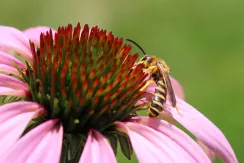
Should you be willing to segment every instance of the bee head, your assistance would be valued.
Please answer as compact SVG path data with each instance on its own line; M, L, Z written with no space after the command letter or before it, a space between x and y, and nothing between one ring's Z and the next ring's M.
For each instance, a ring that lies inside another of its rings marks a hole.
M139 63L141 63L145 65L145 68L148 68L151 64L153 61L152 57L151 57L147 55L146 55L143 57L142 58Z

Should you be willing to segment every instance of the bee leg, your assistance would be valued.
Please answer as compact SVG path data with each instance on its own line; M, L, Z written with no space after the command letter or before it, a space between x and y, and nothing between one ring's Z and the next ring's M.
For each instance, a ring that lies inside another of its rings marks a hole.
M147 81L147 83L139 90L141 91L145 91L146 88L151 84L155 83L154 80L151 80Z
M135 106L136 108L135 107L136 111L138 109L139 110L143 110L148 109L148 108L150 104L150 102L148 102Z
M180 116L181 115L182 117L182 115L179 111L178 107L177 106L173 107L176 109Z
M151 66L147 68L145 72L155 72L156 69L157 71L158 67L156 66Z

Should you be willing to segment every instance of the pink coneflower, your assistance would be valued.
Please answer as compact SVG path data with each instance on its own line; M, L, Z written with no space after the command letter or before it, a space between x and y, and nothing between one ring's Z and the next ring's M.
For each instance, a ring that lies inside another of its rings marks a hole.
M79 24L73 29L71 25L60 27L57 32L45 27L31 28L23 32L11 27L0 26L0 95L4 96L3 104L0 108L0 162L69 162L92 163L116 163L116 154L118 142L124 155L129 159L134 151L140 163L183 162L199 162L206 163L211 161L198 144L185 133L172 124L166 121L137 115L137 111L149 101L155 86L151 85L145 92L140 91L148 79L142 65L136 65L137 54L130 54L131 46L124 44L122 39L116 38L110 33L95 27L90 30L86 24L82 31ZM220 130L199 112L184 101L177 97L177 104L182 116L168 103L165 111L191 132L213 152L226 162L235 163L237 159L230 145ZM173 81L174 88L178 97L183 95L177 82Z

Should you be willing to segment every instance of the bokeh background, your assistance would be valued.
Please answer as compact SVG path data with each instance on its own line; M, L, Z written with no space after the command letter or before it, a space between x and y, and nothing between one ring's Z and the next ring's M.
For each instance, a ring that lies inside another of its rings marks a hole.
M69 23L75 24L79 22L83 25L87 23L91 26L98 25L103 29L112 30L115 35L133 39L141 45L147 53L163 58L171 66L171 75L181 82L185 90L186 98L187 102L193 105L218 126L225 134L235 151L238 158L239 162L244 162L244 157L243 153L244 149L244 107L243 103L244 91L244 11L244 0L206 0L202 1L190 0L125 0L121 1L115 0L103 0L97 1L91 0L87 1L79 0L42 0L38 1L30 0L0 0L0 24L16 27L22 30L33 26L44 25L56 28L61 25L66 25ZM119 162L127 162L126 159L119 155ZM132 161L136 162L135 157Z

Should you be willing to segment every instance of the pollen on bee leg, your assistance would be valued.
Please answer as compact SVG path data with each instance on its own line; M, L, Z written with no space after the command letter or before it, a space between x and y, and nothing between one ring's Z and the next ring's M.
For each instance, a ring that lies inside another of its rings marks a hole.
M152 72L156 69L158 69L158 67L156 66L151 66L147 68L144 72Z
M156 83L152 80L148 80L146 84L140 89L141 92L146 91L144 90L148 88L147 87L151 84Z

